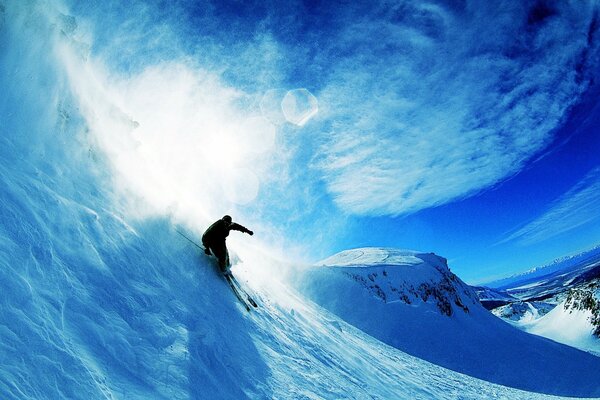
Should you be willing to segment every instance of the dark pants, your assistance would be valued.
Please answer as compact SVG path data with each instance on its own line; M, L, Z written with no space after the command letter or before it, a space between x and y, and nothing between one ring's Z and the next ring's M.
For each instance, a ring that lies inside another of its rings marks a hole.
M217 259L220 270L224 273L228 271L230 267L229 255L227 249L226 244L223 240L223 242L213 243L209 243L208 246Z

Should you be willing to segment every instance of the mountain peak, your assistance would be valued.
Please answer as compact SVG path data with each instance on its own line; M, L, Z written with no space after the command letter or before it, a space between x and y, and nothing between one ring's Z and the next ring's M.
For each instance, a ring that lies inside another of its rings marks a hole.
M409 305L420 305L446 316L451 316L458 310L468 313L470 305L479 303L474 292L451 272L448 268L446 259L431 253L425 253L411 250L377 247L369 247L346 250L333 255L319 262L313 274L319 275L323 268L330 269L339 276L357 283L373 297L387 303L399 302Z

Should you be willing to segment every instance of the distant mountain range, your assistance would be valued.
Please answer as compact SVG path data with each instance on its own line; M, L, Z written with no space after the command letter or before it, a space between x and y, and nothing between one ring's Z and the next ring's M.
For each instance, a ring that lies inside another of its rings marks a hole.
M571 271L578 271L587 266L599 265L600 261L600 244L593 248L580 253L559 258L546 265L536 267L524 272L484 284L483 286L490 288L503 289L513 288L535 282L546 277L552 277L554 273L565 273Z

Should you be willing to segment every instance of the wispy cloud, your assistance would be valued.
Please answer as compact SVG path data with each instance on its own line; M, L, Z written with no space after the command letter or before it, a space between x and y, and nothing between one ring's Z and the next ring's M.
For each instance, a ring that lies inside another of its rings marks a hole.
M500 242L501 243L516 240L525 245L538 243L600 219L600 168L595 168L583 179L554 202L547 211L534 220L519 229Z
M338 205L349 212L370 215L403 214L438 205L478 192L518 172L530 158L548 146L553 140L553 131L586 87L581 70L598 66L586 65L588 54L597 50L587 35L595 12L591 5L555 3L555 8L542 12L522 3L468 2L462 9L450 9L436 2L402 2L391 8L375 7L362 15L345 15L347 28L332 40L332 53L348 55L334 62L330 81L320 93L323 116L327 125L317 165Z

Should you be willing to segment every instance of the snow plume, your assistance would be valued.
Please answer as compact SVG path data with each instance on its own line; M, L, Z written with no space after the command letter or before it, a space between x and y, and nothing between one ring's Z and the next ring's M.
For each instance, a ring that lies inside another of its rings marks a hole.
M582 180L552 203L547 211L534 220L514 232L500 243L517 240L522 244L527 245L538 243L598 220L600 216L600 168L595 168L586 175Z
M106 76L101 70L85 68L83 74L76 61L72 59L69 65L70 76L97 145L109 158L119 177L118 185L143 199L154 211L165 212L171 208L172 212L196 219L204 217L193 213L202 210L207 216L223 214L235 204L247 204L256 198L259 188L259 174L263 172L259 157L270 151L274 143L275 127L262 117L244 114L235 103L243 98L244 94L221 83L217 77L205 71L193 69L183 63L167 63L147 68L137 76L121 80ZM93 83L98 76L102 81L101 86Z
M261 185L267 183L273 167L285 159L286 153L274 153L278 128L261 115L258 105L262 91L248 92L236 88L186 54L170 27L154 20L152 14L141 4L132 4L140 25L125 21L108 21L99 27L87 19L69 15L69 10L56 1L10 4L7 11L11 20L3 34L11 45L20 43L24 50L4 53L6 88L24 97L21 93L40 93L39 85L47 89L43 98L22 98L29 110L36 103L40 112L33 112L39 124L68 124L77 131L46 138L45 142L17 137L12 141L20 141L43 154L53 147L94 160L99 174L111 182L101 181L97 184L113 183L116 205L131 218L169 215L177 222L185 221L196 230L202 230L213 220L227 213L258 231L257 221L241 211L260 195ZM122 35L110 39L122 42L121 50L130 56L127 63L117 57L114 42L106 43L107 38L94 36L96 31L108 32L113 30ZM258 38L255 43L264 52L274 51L268 41ZM145 28L156 44L140 33ZM10 65L19 65L19 73L12 73ZM167 50L161 41L169 41L174 46ZM33 128L33 135L48 130ZM128 36L124 26L132 26ZM7 105L8 112L18 107ZM6 118L6 125L16 118Z
M68 109L64 96L66 81L61 74L53 56L48 50L62 33L72 29L72 22L66 15L57 11L50 17L46 17L44 8L36 4L28 9L17 6L14 2L6 6L0 1L0 83L2 90L0 101L0 126L2 130L2 138L12 145L25 147L29 158L42 157L52 148L47 144L71 145L72 139L65 134L63 127L69 118ZM52 137L46 133L48 125L56 128Z
M261 175L265 173L271 159L268 155L275 142L276 127L259 115L254 115L239 104L247 100L247 94L226 85L214 74L185 62L167 62L147 67L134 76L121 76L111 73L98 62L80 60L63 47L63 60L67 60L69 76L96 145L109 159L118 176L117 185L126 191L142 199L150 209L142 212L171 212L179 216L196 220L224 214L239 204L244 205L254 200L258 194Z
M348 24L331 41L331 54L342 55L334 65L331 78L320 94L323 116L328 122L319 167L336 202L343 210L364 215L403 214L442 204L476 193L518 172L527 160L544 150L553 141L553 131L589 84L590 72L597 70L597 8L594 2L554 2L550 5L543 2L489 2L469 1L451 6L442 1L400 2L391 7L379 5L339 15Z

